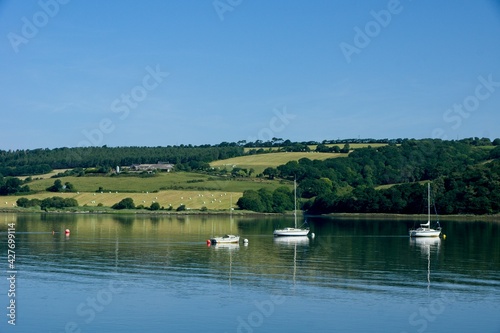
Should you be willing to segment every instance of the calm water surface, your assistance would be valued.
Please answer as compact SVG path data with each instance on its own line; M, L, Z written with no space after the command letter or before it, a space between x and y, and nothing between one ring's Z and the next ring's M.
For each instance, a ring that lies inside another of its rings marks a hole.
M442 222L446 239L410 240L406 232L415 222L403 220L363 220L328 218L308 218L314 238L276 239L271 235L274 228L294 224L290 218L206 217L192 216L170 217L146 217L79 215L30 215L0 214L0 232L2 255L0 262L0 298L3 310L0 332L360 332L500 332L500 222ZM10 222L16 224L15 297L8 297L9 285L8 238L7 227ZM208 237L232 232L249 240L248 245L222 246L206 246ZM16 303L16 326L8 324L9 302L13 298ZM69 238L63 234L66 228L72 230Z

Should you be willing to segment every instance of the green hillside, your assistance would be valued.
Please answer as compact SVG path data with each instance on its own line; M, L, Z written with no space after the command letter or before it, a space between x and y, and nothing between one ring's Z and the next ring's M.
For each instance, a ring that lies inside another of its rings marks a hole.
M475 139L457 141L400 139L371 144L365 142L337 145L328 142L316 145L318 151L311 151L315 143L291 143L286 146L267 146L263 148L253 145L249 151L235 143L225 143L215 146L180 146L167 148L137 149L137 147L80 149L74 150L66 148L50 150L0 152L0 170L7 173L25 173L47 170L44 175L17 178L0 174L0 208L11 208L19 197L43 199L54 196L77 200L80 206L110 206L128 197L133 198L136 204L148 207L155 201L163 207L182 205L192 209L226 210L238 204L238 208L268 212L284 211L289 205L280 205L290 194L293 179L297 180L303 209L316 214L335 212L368 213L399 213L408 214L421 213L424 183L432 181L437 209L446 214L495 214L500 212L500 140ZM171 172L144 171L122 168L120 173L115 172L115 163L145 160L143 151L153 161L169 153L173 159L181 161ZM51 165L76 163L63 158L65 153L86 153L76 162L83 167L52 170ZM50 158L56 158L57 163L52 163Z
M257 154L237 157L211 162L209 166L216 168L225 168L229 171L236 167L250 169L254 169L254 174L260 174L268 167L276 167L280 165L285 164L290 161L297 161L303 158L307 158L311 160L323 160L331 158L345 157L349 154L335 153L300 152L275 152L271 153Z

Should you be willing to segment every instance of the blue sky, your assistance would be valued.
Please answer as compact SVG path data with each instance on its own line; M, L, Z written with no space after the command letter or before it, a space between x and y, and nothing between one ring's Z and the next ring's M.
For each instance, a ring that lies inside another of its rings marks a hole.
M346 1L233 0L107 1L59 0L22 1L0 0L0 59L1 113L0 150L88 146L161 146L181 144L213 144L230 141L282 138L300 141L346 138L427 138L500 137L500 2L491 0L462 1L400 0Z

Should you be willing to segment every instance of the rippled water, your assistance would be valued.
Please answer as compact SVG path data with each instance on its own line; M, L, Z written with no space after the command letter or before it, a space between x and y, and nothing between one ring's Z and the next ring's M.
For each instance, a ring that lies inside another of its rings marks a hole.
M0 278L0 292L5 314L0 322L0 331L25 332L191 332L202 330L206 332L464 332L500 332L500 223L441 221L447 239L415 240L407 238L407 229L416 222L403 220L364 220L329 218L309 218L309 224L316 238L294 239L274 239L272 229L294 222L285 218L245 218L184 216L174 217L146 217L74 215L24 215L2 214L0 218L0 234L2 250L1 273L7 278L7 223L16 223L16 326L9 325L7 314L9 284L6 278ZM248 245L206 246L207 237L232 232L250 240ZM66 228L72 230L69 238L63 234Z

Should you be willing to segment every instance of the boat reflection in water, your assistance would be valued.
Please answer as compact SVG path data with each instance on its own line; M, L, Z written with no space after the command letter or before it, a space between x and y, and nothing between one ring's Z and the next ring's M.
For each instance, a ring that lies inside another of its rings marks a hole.
M219 249L236 250L240 248L240 247L239 243L215 243L215 245L211 246L211 247L215 249Z
M213 251L214 249L217 253L218 252L217 256L221 255L224 256L226 252L228 255L228 260L229 262L227 270L229 287L231 288L232 286L232 282L233 260L233 253L235 253L235 255L238 250L239 252L240 247L239 243L214 243L214 245L210 246Z
M293 285L294 287L296 282L297 260L297 245L304 246L309 246L310 239L306 236L285 236L281 237L275 237L273 242L279 246L288 247L293 247L294 251L293 264L293 273L292 277L293 281Z
M437 237L410 237L410 245L419 248L423 256L427 257L427 286L428 292L430 289L430 279L431 265L430 267L431 261L431 252L439 253L439 250L441 242L441 238Z
M309 245L310 240L308 236L283 236L281 237L276 237L274 238L274 242L275 244L284 245Z

